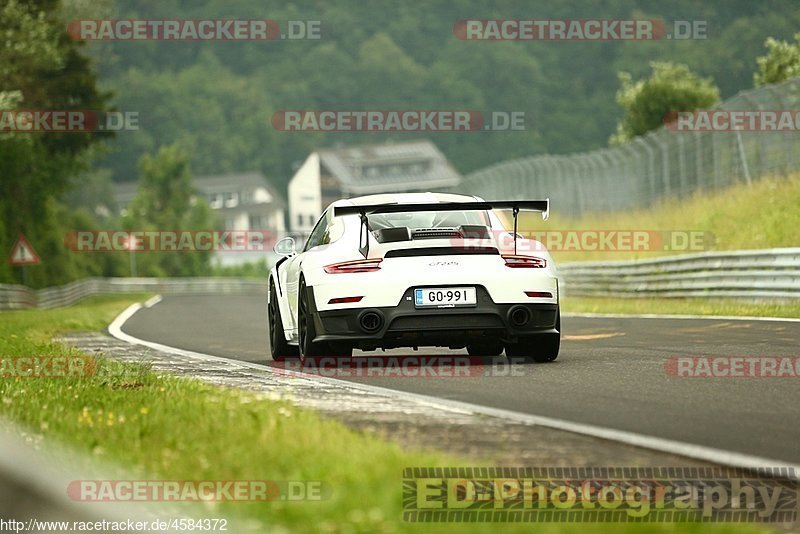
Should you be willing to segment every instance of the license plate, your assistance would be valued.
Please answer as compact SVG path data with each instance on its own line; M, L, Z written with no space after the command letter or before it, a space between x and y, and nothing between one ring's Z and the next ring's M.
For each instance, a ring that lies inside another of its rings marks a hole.
M415 289L415 307L443 307L472 306L476 306L476 289L473 287L445 287L441 288L421 288Z

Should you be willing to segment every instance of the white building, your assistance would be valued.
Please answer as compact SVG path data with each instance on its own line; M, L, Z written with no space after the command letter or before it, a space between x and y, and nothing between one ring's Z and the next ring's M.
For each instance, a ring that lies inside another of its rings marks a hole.
M321 149L310 154L294 174L288 186L289 226L292 233L309 233L323 209L339 198L391 192L435 191L458 186L462 178L435 145L426 140L368 145L337 149Z

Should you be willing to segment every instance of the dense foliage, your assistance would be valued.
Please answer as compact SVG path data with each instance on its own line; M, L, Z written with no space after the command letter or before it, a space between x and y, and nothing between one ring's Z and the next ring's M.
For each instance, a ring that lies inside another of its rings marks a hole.
M757 58L758 70L754 76L754 82L756 86L768 85L781 82L793 77L800 76L800 32L794 35L794 42L780 41L770 37L765 44L768 51L765 55Z
M729 0L712 2L644 0L563 1L513 0L487 4L465 0L434 0L423 2L392 0L378 2L295 0L290 3L249 0L233 3L222 0L140 2L132 0L116 0L115 18L271 18L285 28L287 20L320 20L322 39L299 41L221 42L93 42L89 48L95 53L105 85L116 92L118 108L141 112L142 130L120 135L116 152L103 162L119 181L134 179L137 158L160 145L177 142L192 154L192 169L199 174L259 169L280 187L291 177L293 165L319 146L423 137L432 138L462 173L507 159L541 153L567 153L606 146L623 113L614 100L619 87L618 72L628 72L635 81L649 75L651 61L683 63L701 78L713 78L723 99L752 86L757 57L763 54L766 37L789 40L800 26L796 0ZM403 109L407 108L526 112L526 131L501 132L402 134L284 133L273 130L269 119L277 109ZM707 22L707 39L610 42L523 41L517 42L467 41L454 37L454 22L474 18L655 18L664 20L669 31L674 20Z
M66 210L60 202L76 174L87 168L91 153L105 134L78 132L56 133L2 132L0 136L0 250L9 252L19 233L24 233L40 254L49 260L31 270L28 282L34 285L63 282L88 274L98 274L103 266L85 255L70 254L63 245L64 233L59 230L81 224L90 224L91 218L85 213ZM63 23L54 15L58 4L53 0L29 0L25 3L8 0L0 4L0 110L32 109L53 110L102 110L107 108L109 95L98 90L94 73L87 58L81 52L82 45L68 38ZM4 257L0 264L0 281L21 280L19 273L15 276Z
M610 140L615 144L621 144L658 128L675 112L709 108L719 100L719 90L710 79L702 79L690 71L686 66L669 62L652 62L652 73L648 78L634 82L628 72L619 73L621 87L617 94L617 102L623 110L624 114L618 125L616 135Z

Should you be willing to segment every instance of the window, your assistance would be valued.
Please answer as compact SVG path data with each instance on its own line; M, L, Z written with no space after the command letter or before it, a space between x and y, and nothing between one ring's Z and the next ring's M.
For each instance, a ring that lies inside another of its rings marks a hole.
M238 204L238 193L234 192L227 192L223 194L224 203L225 207L236 207Z
M249 229L253 230L257 230L266 229L268 221L266 217L259 215L249 215Z
M298 229L303 227L304 225L304 221L303 214L298 214L297 217L297 223Z
M489 226L487 213L480 211L436 211L434 207L432 211L400 213L375 214L369 217L370 230L398 227L407 227L413 229L420 229L450 227L457 227L463 225L480 225Z
M330 242L328 229L327 212L322 215L322 216L312 231L303 250L305 252L317 246L329 243Z

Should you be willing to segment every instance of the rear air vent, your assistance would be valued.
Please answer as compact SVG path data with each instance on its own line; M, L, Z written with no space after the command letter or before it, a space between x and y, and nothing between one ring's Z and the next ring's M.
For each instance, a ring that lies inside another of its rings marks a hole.
M493 247L425 247L423 248L417 248L399 249L387 251L384 257L387 258L408 257L431 256L460 255L499 255L498 249Z
M416 240L420 239L455 238L462 238L463 236L462 232L456 228L432 228L430 229L416 229L412 231L412 239Z
M373 232L373 235L379 243L384 243L408 241L411 239L411 234L409 228L405 227L394 227L390 228L380 229Z

